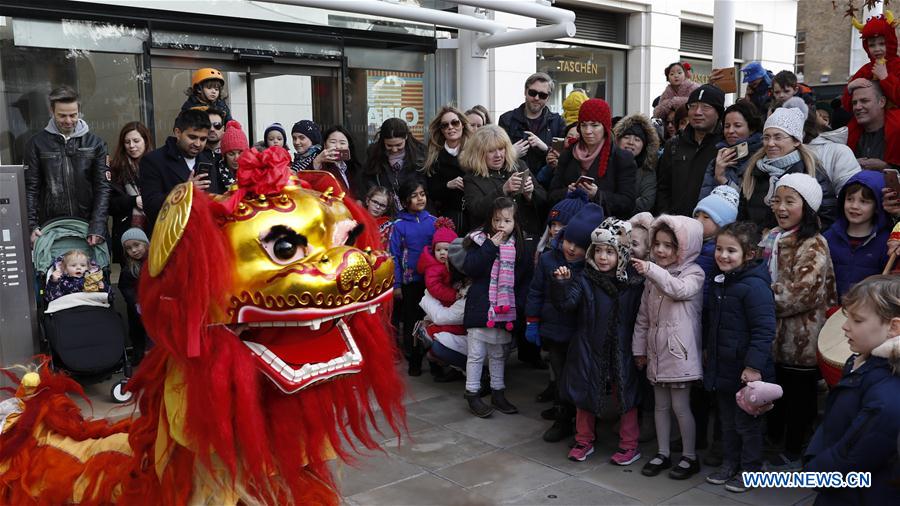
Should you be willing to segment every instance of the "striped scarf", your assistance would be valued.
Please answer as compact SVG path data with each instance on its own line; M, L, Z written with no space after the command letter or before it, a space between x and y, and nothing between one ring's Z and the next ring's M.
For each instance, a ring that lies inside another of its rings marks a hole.
M491 270L488 296L489 300L489 307L487 319L487 327L494 328L499 323L505 322L505 330L512 331L516 319L515 282L515 268L516 254L515 239L512 235L506 242L500 245L498 258L494 262ZM484 241L489 239L484 232L476 232L472 237L476 244L481 245Z

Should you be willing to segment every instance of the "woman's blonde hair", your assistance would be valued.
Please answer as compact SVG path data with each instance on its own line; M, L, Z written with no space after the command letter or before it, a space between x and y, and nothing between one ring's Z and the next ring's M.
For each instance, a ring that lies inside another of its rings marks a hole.
M460 167L480 177L489 177L489 169L486 162L487 153L496 149L505 149L506 160L503 171L510 171L517 167L517 155L505 130L495 125L485 125L477 130L473 136L468 140L465 147L459 156Z
M853 286L842 298L844 310L851 312L867 304L884 322L900 317L900 279L895 275L875 275L867 278Z
M424 166L424 174L429 177L433 175L437 159L446 141L441 126L443 116L448 113L454 113L461 122L462 135L460 141L460 151L464 148L469 136L469 123L466 117L461 111L454 107L449 105L445 105L440 110L432 121L429 126L429 137L427 157Z
M741 187L744 198L750 200L755 188L755 179L753 176L753 170L756 166L757 162L765 157L765 146L763 146L750 158L744 171ZM801 144L796 147L799 152L807 174L815 178L819 163L814 153L808 149L806 145Z

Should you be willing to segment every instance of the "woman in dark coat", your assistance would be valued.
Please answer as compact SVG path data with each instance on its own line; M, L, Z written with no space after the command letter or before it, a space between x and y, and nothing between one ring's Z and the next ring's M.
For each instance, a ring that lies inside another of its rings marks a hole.
M116 150L109 163L111 175L111 188L109 212L112 219L112 232L109 243L112 247L113 259L124 266L125 258L121 243L122 234L130 228L135 227L143 229L146 222L146 217L143 211L143 204L138 185L138 172L141 158L155 148L148 128L139 122L129 122L121 129Z
M582 104L579 114L579 141L560 155L559 162L550 185L549 194L550 205L555 204L576 187L580 188L589 196L590 200L602 206L607 215L627 219L632 216L636 197L636 177L637 169L632 152L618 148L612 138L611 117L609 105L601 99L590 99ZM591 179L581 179L583 176Z
M434 215L451 218L456 226L456 232L461 236L466 234L470 228L464 214L464 173L459 163L459 156L471 134L466 116L456 108L444 105L429 126L429 136L428 151L424 171L428 185L429 205Z
M375 140L368 149L366 165L360 177L358 197L363 198L372 187L381 186L389 189L398 209L404 208L398 196L401 182L410 177L414 177L423 165L424 148L420 142L412 135L406 122L399 118L389 118L383 122L376 136Z

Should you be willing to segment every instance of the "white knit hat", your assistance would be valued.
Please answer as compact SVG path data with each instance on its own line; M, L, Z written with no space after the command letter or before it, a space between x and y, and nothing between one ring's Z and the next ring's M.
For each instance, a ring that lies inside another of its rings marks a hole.
M764 129L775 128L783 131L801 143L804 137L804 125L808 112L808 108L801 98L797 97L792 97L781 107L777 108L765 122Z
M804 200L817 213L822 202L823 196L822 188L815 178L803 173L791 173L781 177L776 184L775 190L780 187L787 187L793 189L799 193Z

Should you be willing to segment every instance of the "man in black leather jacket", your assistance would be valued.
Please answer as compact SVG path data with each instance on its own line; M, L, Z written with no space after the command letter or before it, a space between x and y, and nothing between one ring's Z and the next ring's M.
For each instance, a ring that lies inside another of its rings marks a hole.
M69 86L62 86L51 91L49 98L52 117L45 129L33 136L27 143L24 157L27 210L32 245L40 233L40 224L57 217L78 217L89 221L88 244L95 245L103 242L107 232L107 222L110 191L106 143L99 137L90 132L87 123L79 117L79 105L77 92Z
M499 118L498 125L506 131L518 154L534 175L546 164L546 155L551 146L553 137L563 137L565 133L565 121L559 114L551 112L546 104L554 88L553 80L545 73L540 72L530 75L525 84L524 102L517 108L506 112Z

